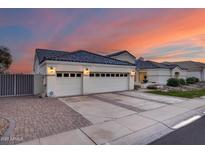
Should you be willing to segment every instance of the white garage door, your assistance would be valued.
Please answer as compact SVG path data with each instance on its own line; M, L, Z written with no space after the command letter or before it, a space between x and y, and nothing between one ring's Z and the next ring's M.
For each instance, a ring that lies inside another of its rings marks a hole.
M55 95L58 96L64 96L81 95L82 93L82 73L74 72L58 72L56 75L56 85L55 90L56 88Z
M126 73L91 73L88 81L86 93L99 93L104 92L121 91L128 90L128 74Z

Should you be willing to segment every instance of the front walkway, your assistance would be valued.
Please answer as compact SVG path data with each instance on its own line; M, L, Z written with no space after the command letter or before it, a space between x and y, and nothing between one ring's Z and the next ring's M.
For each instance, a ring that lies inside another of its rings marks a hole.
M147 144L175 130L175 126L182 121L187 119L195 115L203 116L205 109L205 99L191 99L193 100L172 97L155 95L136 91L128 91L130 92L111 93L99 94L84 96L62 98L58 99L63 102L68 106L80 114L86 119L92 123L92 125L83 127L62 133L34 140L22 144Z

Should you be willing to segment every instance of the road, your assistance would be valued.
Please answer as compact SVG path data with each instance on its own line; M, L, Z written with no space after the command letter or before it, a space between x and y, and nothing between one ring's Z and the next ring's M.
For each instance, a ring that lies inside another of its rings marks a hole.
M175 131L155 141L149 144L154 145L205 145L205 116L190 124Z

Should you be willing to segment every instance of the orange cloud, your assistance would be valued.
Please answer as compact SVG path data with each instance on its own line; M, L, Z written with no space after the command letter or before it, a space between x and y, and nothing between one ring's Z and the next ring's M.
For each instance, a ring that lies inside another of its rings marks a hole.
M148 55L153 53L153 49L183 40L188 40L197 45L204 46L205 40L203 36L205 33L205 9L187 9L183 10L179 9L169 9L163 14L159 14L144 18L142 14L125 14L121 13L118 17L116 12L114 17L111 13L106 17L110 20L103 19L99 16L90 17L84 22L72 29L76 17L71 17L61 16L57 13L52 13L47 10L37 14L40 18L41 15L45 21L37 20L38 24L37 25L35 20L28 22L24 21L31 27L31 30L36 29L40 31L34 31L38 34L38 39L24 45L25 54L19 61L15 61L10 70L17 72L28 72L32 70L33 59L35 48L46 48L64 50L70 51L80 49L85 49L85 50L106 52L116 50L121 50L125 49L128 50L138 57L146 54ZM174 60L187 60L187 58L183 56L186 51L180 50L153 58L157 61ZM205 62L205 57L191 57L194 60ZM46 39L41 37L45 34L43 33L49 33L50 35ZM66 28L71 30L65 34L63 33ZM148 12L151 16L152 13ZM197 38L196 36L202 36Z

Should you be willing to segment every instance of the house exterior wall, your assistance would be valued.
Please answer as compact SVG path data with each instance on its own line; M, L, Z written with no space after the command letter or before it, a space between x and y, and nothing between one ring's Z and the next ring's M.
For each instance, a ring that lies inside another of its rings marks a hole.
M140 83L139 78L139 73L142 72L147 72L147 77L148 83L155 83L162 84L166 84L168 79L171 77L171 73L169 69L140 69L142 70L137 70L136 73L136 79L135 84L139 84Z
M205 69L204 67L202 74L202 81L205 81Z
M46 69L45 65L41 64L39 64L39 61L37 57L35 57L34 68L33 73L38 74L45 75L46 73Z
M135 64L135 62L136 58L127 53L123 53L117 56L112 56L112 58L120 60L129 62Z
M168 69L149 69L147 70L148 78L148 82L154 83L165 84L166 84L168 79L171 77L170 70Z
M180 69L179 67L175 67L175 68L171 70L171 77L174 78L175 76L175 72L179 72L179 77L177 78L181 78L186 79L187 75L187 71L185 70Z
M202 80L202 72L198 71L188 71L187 74L187 78L190 77L195 77L199 79L200 80Z
M180 74L178 78L182 78L186 79L187 75L187 71L185 70L183 70L178 67L175 68L171 70L169 69L161 69L163 68L155 69L146 69L136 70L136 77L135 84L139 84L140 83L139 78L139 73L142 72L147 72L147 75L148 83L155 83L162 84L166 84L168 79L170 78L174 78L175 76L175 72L179 72L179 74Z
M41 70L38 72L44 72L44 74L46 74L46 69L44 68L51 67L52 67L56 69L56 72L81 72L83 75L83 71L86 67L87 68L91 71L89 72L107 72L112 73L110 72L126 73L130 74L131 71L135 69L135 67L133 66L107 65L97 64L81 63L63 62L51 61L47 61L43 64L42 65ZM46 89L46 92L49 97L52 90L54 93L55 94L57 90L58 96L60 96L59 91L56 86L57 82L57 78L56 75L45 75ZM93 93L92 87L91 84L93 84L92 79L92 77L82 75L82 94L86 94ZM127 81L128 90L133 90L134 88L134 77L129 75L128 74ZM106 83L108 86L113 84L112 80L108 80ZM126 82L119 79L117 80L120 80L115 82ZM105 84L104 82L100 83L99 81L98 84ZM110 87L111 91L113 90L112 87Z
M37 74L35 75L34 76L34 95L37 95L43 93L44 89L42 88L44 87L43 84L44 76Z

